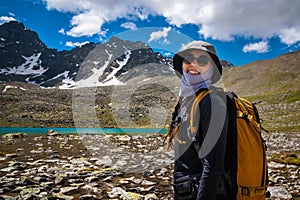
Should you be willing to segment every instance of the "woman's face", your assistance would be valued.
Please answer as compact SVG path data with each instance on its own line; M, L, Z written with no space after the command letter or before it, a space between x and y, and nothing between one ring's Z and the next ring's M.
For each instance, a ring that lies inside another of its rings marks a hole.
M189 74L192 75L196 75L201 74L205 72L212 66L213 62L211 59L211 58L207 52L199 50L192 50L182 56L183 60L182 64L183 66L183 70Z

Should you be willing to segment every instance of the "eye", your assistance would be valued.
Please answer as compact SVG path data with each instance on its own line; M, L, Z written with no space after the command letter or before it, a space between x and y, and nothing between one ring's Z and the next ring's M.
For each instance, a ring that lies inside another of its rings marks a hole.
M185 55L181 58L183 58L183 62L186 64L189 64L193 62L194 58L195 57L191 54L186 54L188 55Z
M210 59L206 56L202 55L201 56L197 58L197 61L200 66L205 66L209 63Z

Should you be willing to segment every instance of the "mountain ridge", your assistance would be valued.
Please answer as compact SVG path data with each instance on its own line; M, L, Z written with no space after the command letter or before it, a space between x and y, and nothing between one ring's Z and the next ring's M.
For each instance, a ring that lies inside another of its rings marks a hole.
M108 42L102 44L88 43L80 47L77 47L69 51L65 50L60 52L55 49L50 49L40 40L35 32L26 28L23 23L15 22L4 23L0 28L0 47L0 57L4 58L0 63L0 80L5 82L18 81L36 84L45 87L56 87L64 85L67 88L73 87L75 83L75 79L79 81L92 73L93 69L97 69L99 78L97 85L106 85L101 81L107 81L106 78L113 71L116 78L130 69L138 65L153 63L159 63L171 66L171 59L163 57L160 53L154 52L149 46L144 43L139 41L133 42L126 40L122 40L116 37L110 38ZM77 76L78 71L84 72L80 68L84 67L88 64L90 69L85 69L84 73ZM122 60L123 66L119 67ZM174 73L171 68L170 73ZM121 68L117 71L114 69Z

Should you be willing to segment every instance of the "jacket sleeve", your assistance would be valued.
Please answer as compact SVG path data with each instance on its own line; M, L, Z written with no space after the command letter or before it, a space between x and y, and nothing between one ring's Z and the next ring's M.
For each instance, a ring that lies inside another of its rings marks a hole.
M204 98L201 102L199 106L200 110L200 115L198 131L197 136L200 143L201 148L198 153L202 163L203 167L202 173L199 185L197 197L198 200L213 200L217 198L218 188L222 181L222 177L224 170L224 159L226 147L227 130L228 118L226 106L226 102L219 96L215 95L211 95Z

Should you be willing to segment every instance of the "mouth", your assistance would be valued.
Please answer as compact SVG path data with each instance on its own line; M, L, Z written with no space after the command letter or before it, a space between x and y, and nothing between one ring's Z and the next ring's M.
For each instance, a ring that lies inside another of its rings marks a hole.
M188 74L193 75L199 75L200 73L200 72L192 70L190 70L189 69Z

